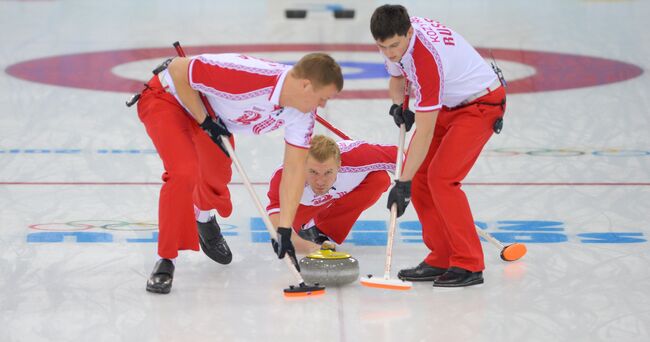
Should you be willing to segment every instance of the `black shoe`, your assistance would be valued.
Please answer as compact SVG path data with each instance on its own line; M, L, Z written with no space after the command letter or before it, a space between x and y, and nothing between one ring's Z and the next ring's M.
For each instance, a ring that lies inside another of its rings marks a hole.
M316 226L314 226L307 228L303 228L298 231L298 235L305 240L313 242L320 245L327 241L331 241L328 236L322 233Z
M147 282L146 289L149 293L150 292L165 294L169 293L171 289L175 267L172 261L168 259L160 259L155 265L153 270Z
M485 283L481 272L472 272L461 268L455 267L451 267L449 270L435 280L433 286L436 287L461 287L475 285Z
M232 254L228 245L221 232L215 217L212 217L210 221L206 223L197 222L201 248L205 254L213 260L221 264L229 264L232 260Z
M398 271L398 278L403 280L414 281L432 281L443 274L448 270L446 269L431 266L427 264L423 261L417 266L413 268L405 269Z

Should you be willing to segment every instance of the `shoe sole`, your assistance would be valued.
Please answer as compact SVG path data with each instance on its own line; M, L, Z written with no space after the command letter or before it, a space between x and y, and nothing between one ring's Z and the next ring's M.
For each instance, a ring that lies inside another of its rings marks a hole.
M425 277L420 277L416 278L412 277L404 277L398 276L399 279L409 281L421 282L430 281L434 281L436 280L441 276L437 275L439 276Z
M445 288L454 287L464 287L469 286L482 284L484 283L484 279L482 277L481 279L477 279L469 282L457 284L439 284L434 282L433 287L447 287Z
M160 294L166 294L170 293L171 288L166 289L154 288L156 287L151 287L147 285L146 290L148 292Z

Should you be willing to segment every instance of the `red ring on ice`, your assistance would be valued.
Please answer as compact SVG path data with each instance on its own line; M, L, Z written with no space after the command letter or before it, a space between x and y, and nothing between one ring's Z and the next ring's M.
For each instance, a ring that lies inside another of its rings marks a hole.
M175 55L172 46L163 48L148 48L92 52L48 57L25 61L10 66L5 70L9 75L26 80L53 85L104 91L133 93L141 90L143 81L125 78L112 73L112 69L119 65L145 59L164 58ZM561 53L525 50L477 48L483 56L489 56L491 52L495 59L522 63L535 69L535 73L527 77L511 81L508 85L508 94L539 92L580 88L607 84L624 81L637 77L643 73L643 69L633 64L603 58ZM314 51L337 52L378 52L374 44L255 44L253 45L224 45L190 46L184 48L188 54L236 52L245 53L274 52L301 52ZM379 99L389 97L386 89L345 90L336 98L341 99ZM377 55L377 63L382 62Z

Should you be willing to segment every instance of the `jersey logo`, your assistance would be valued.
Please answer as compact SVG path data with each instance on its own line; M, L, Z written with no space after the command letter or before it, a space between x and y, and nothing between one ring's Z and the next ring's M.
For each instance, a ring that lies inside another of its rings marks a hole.
M313 199L312 202L315 206L317 206L327 202L333 199L333 196L329 194L325 194L325 195L320 196Z
M236 124L245 125L249 125L254 122L260 119L263 116L259 113L254 111L249 110L245 110L243 115L235 119L227 119L231 122Z
M272 117L268 117L268 118L261 122L254 125L252 129L254 134L258 135L264 132L268 132L276 130L284 124L284 120L276 120Z

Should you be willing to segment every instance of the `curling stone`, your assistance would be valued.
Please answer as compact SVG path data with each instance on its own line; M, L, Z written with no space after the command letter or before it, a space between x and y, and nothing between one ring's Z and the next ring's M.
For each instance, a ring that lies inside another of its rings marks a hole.
M285 17L289 19L302 19L306 18L307 14L307 10L301 9L286 9L285 12Z
M329 286L336 286L343 285L357 281L359 274L359 268L358 261L349 254L335 251L330 249L322 249L318 251L310 254L300 260L301 275L307 283L317 283Z
M339 9L335 9L333 12L335 18L338 19L353 19L355 15L355 10L353 9L345 9L341 8Z

